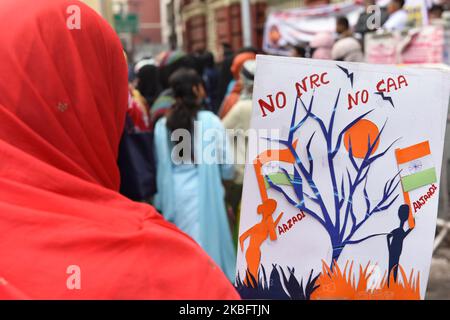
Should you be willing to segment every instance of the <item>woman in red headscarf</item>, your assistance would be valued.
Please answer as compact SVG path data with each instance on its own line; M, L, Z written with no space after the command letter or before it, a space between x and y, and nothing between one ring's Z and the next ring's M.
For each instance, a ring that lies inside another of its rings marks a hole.
M119 40L112 29L92 10L80 2L72 0L1 0L0 5L0 29L4 30L0 38L0 274L3 297L27 297L33 299L199 299L230 299L238 297L233 287L219 269L194 241L167 222L150 206L133 202L119 195L119 173L116 161L118 146L124 124L128 93L126 65Z

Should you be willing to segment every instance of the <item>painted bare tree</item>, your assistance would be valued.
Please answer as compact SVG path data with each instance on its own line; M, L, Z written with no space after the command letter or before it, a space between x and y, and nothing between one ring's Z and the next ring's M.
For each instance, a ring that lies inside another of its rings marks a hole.
M389 209L399 196L395 192L400 182L399 172L386 182L381 198L376 204L371 203L367 190L368 174L373 164L390 150L398 139L394 141L384 150L375 154L376 147L385 128L386 122L373 141L368 137L367 151L364 157L359 159L355 158L350 141L347 153L351 164L351 171L346 167L346 172L340 173L341 178L340 184L334 162L338 152L342 146L345 133L361 120L371 113L373 109L356 118L343 128L338 134L337 139L333 136L335 118L341 90L339 90L334 105L328 125L313 112L314 94L307 108L301 98L296 99L287 140L281 140L267 139L279 143L289 149L295 158L294 174L290 175L285 169L281 168L282 172L288 180L294 191L296 199L291 198L282 187L274 183L268 174L264 176L270 187L282 194L291 205L307 214L320 223L329 235L333 251L331 266L338 260L345 246L359 243L376 236L385 235L386 233L371 234L359 239L354 239L355 233L375 214ZM310 150L315 132L307 140L300 137L299 141L307 141L306 146L299 143L299 148L305 147L308 161L303 162L293 144L297 132L308 121L314 121L318 123L321 133L326 141L328 166L334 198L333 208L327 208L318 187L315 182L314 159ZM357 188L361 188L365 199L366 211L363 217L357 217L354 211L353 202ZM300 121L296 124L297 108L299 100L306 113ZM307 184L313 193L309 195L303 187ZM306 203L316 203L315 209Z

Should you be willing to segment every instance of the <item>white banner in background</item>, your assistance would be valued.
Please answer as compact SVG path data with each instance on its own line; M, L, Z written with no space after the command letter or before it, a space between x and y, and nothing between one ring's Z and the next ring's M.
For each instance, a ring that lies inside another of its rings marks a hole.
M350 2L312 7L278 11L269 14L265 27L263 46L263 50L268 53L275 54L287 54L288 50L286 46L291 45L295 45L301 42L309 42L316 33L321 32L335 32L335 22L337 16L345 16L349 19L350 25L354 25L358 18L364 7L353 2Z
M364 6L357 1L349 1L351 2L340 3L295 9L277 11L270 13L266 22L263 43L263 50L268 53L273 54L287 55L289 51L288 45L296 45L303 42L308 43L317 32L335 32L335 22L337 16L346 16L349 20L351 26L355 25L361 12L364 12ZM427 9L431 4L431 0L406 0L404 8L408 13L411 26L419 27L428 24ZM382 7L386 7L389 1L380 0L376 3Z

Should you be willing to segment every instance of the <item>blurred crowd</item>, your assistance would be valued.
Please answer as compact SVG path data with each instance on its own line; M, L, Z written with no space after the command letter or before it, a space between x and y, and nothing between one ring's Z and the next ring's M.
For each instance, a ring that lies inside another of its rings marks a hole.
M188 54L182 51L166 51L155 57L146 57L134 63L129 62L129 101L126 129L122 138L119 155L119 166L121 170L121 193L134 200L152 203L163 215L198 242L221 267L232 281L234 277L235 251L237 240L237 225L242 189L247 138L246 133L250 125L253 84L258 50L250 47L233 52L227 43L222 45L221 62L217 63L212 53L207 51ZM172 133L179 129L187 131L194 135L194 122L199 123L204 130L213 129L220 132L228 138L226 129L239 129L234 131L245 144L230 144L226 138L225 147L217 145L215 152L223 154L218 158L231 160L205 164L197 159L207 144L197 140L204 139L204 134L200 133L189 141L192 145L191 155L182 155L183 162L175 164L172 149L177 142L171 140Z
M376 6L376 0L365 0L365 10L360 15L353 29L345 16L336 18L335 32L323 32L317 33L309 43L302 43L291 46L291 55L297 57L303 57L319 59L331 59L341 61L360 62L364 62L364 44L365 36L370 33L379 33L397 31L402 31L410 27L409 23L408 14L404 8L405 0L392 0L384 7ZM450 8L443 5L433 4L428 11L428 20L431 23L442 18L444 11L450 10Z
M256 55L261 53L255 48L247 47L234 52L229 44L223 42L217 60L211 52L201 51L190 54L180 51L167 51L153 57L147 57L135 62L129 60L129 102L127 125L122 141L119 158L122 177L121 192L133 200L150 202L169 220L197 241L222 268L229 277L233 278L239 216L247 141L246 131L250 126L253 84L256 66ZM364 38L368 33L398 30L408 28L408 19L403 0L391 0L386 8L379 8L379 27L373 25L373 14L367 10L361 14L355 26L351 28L348 19L343 16L336 18L335 32L317 33L309 43L299 44L291 47L291 56L342 61L360 62L364 60ZM194 133L194 121L200 122L203 127L212 128L226 133L226 129L234 129L232 139L243 139L246 144L235 144L233 150L217 146L216 153L224 153L221 158L234 157L233 164L203 164L195 161L202 144L200 140L191 139L192 149L187 161L174 163L171 151L175 144L170 138L171 134L179 128ZM441 18L444 7L435 4L429 11L429 20ZM367 0L366 9L375 4L375 0Z

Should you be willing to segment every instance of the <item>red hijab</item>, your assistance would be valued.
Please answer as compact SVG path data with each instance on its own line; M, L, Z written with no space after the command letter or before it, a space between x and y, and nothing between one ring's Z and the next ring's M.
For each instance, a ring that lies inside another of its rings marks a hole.
M60 0L1 0L0 5L0 85L0 279L0 297L28 297L34 299L199 299L230 299L238 297L234 289L220 270L194 241L167 222L150 206L132 202L118 194L119 174L116 162L119 140L123 129L128 96L127 69L120 42L112 29L92 10L78 1ZM80 13L80 29L77 29L77 7Z

